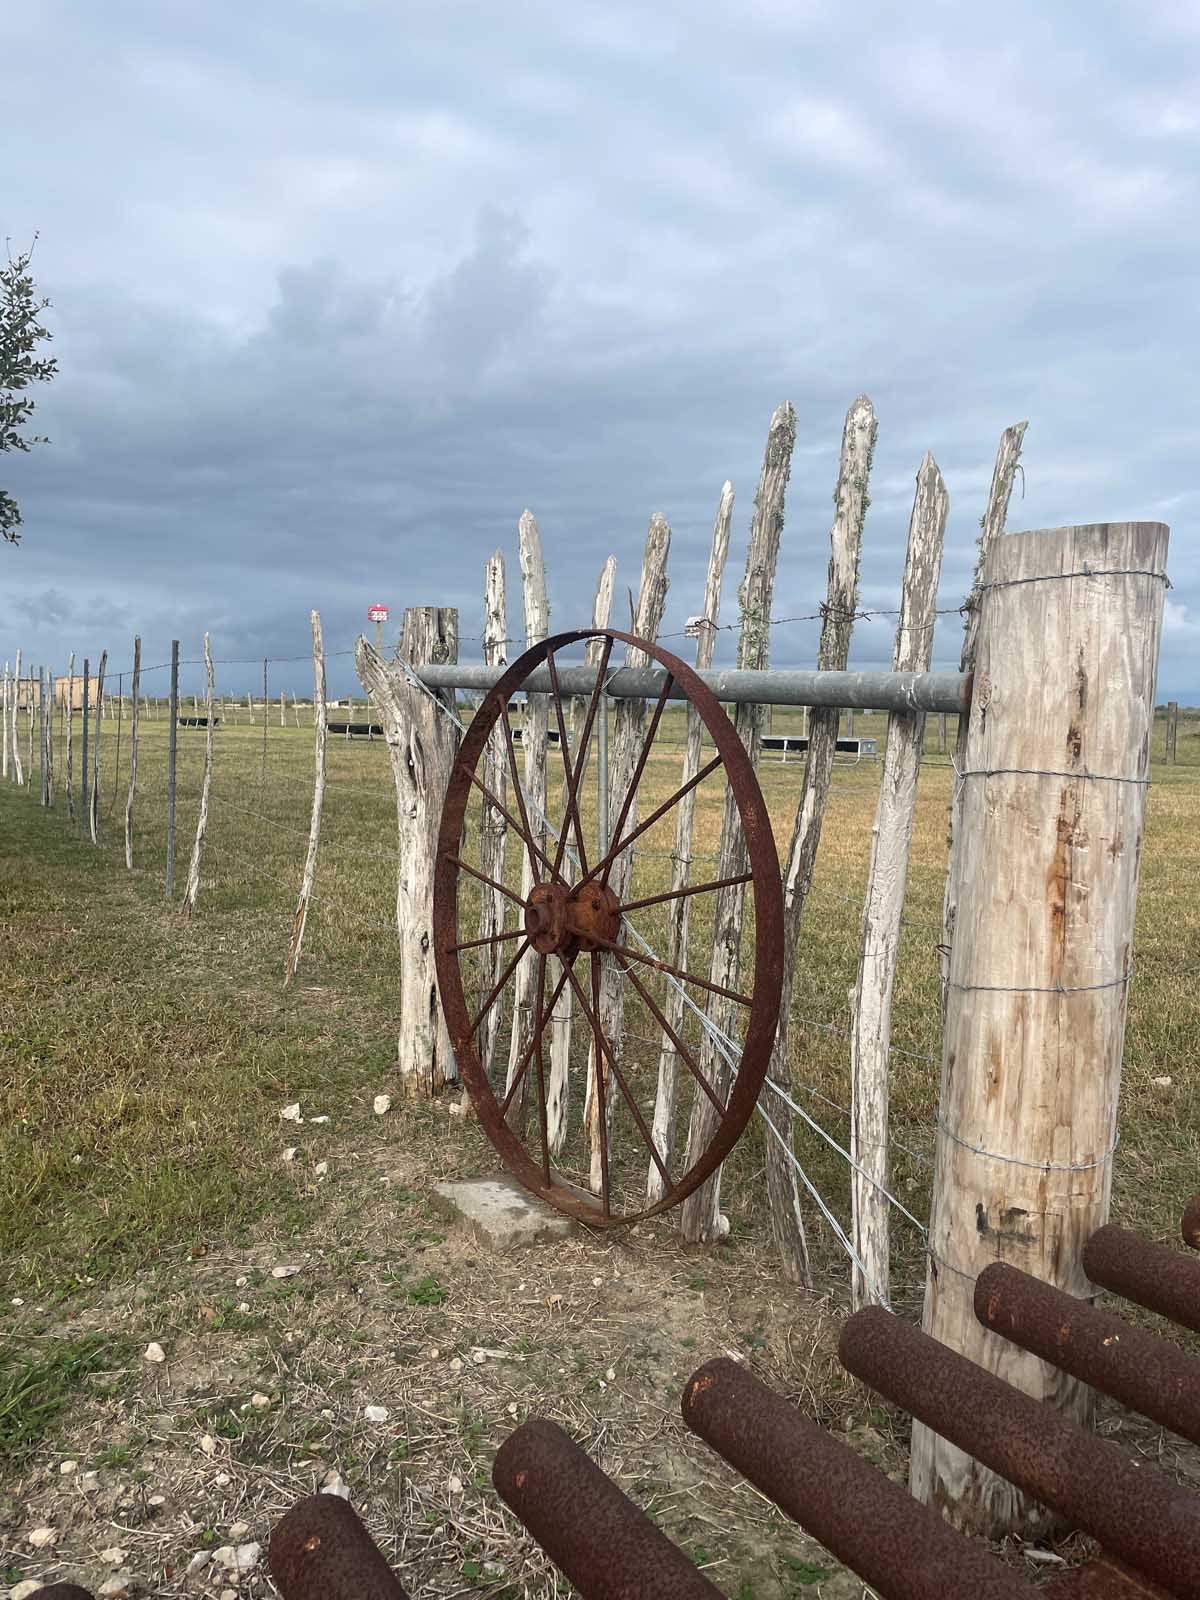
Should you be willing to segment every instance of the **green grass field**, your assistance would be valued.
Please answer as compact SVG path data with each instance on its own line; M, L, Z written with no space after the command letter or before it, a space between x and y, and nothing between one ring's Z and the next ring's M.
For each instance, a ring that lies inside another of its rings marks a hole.
M741 1600L858 1600L862 1584L713 1458L679 1423L678 1396L690 1371L720 1350L738 1350L761 1376L899 1477L905 1469L906 1422L845 1377L833 1356L849 1268L817 1217L809 1216L819 1294L780 1282L769 1243L762 1128L753 1121L726 1166L722 1201L734 1230L717 1248L682 1248L671 1221L498 1257L445 1228L428 1203L435 1181L496 1170L477 1123L447 1114L452 1098L373 1115L373 1096L396 1089L395 799L385 745L331 740L322 851L299 979L285 992L282 971L306 842L312 780L312 730L287 725L258 726L221 726L200 899L191 921L179 912L200 786L204 733L180 731L176 900L164 899L166 723L143 723L133 872L122 850L129 725L103 724L101 847L84 842L59 789L53 811L10 782L0 792L0 1583L65 1578L96 1589L112 1571L101 1551L119 1543L136 1578L156 1595L194 1593L186 1568L245 1524L264 1545L279 1510L338 1474L405 1583L421 1594L547 1600L564 1592L551 1567L498 1506L488 1475L495 1448L523 1416L548 1415L563 1424L725 1591ZM1200 1037L1200 723L1181 725L1177 765L1155 764L1143 863L1114 1194L1114 1215L1153 1236L1172 1236L1182 1202L1197 1186L1200 1096L1191 1067ZM793 995L793 1089L835 1138L847 1142L848 1010L879 764L838 764ZM927 1208L938 1070L937 963L950 780L930 725L910 873L893 1030L894 1188L918 1218ZM810 1129L797 1130L797 1156L842 1218L850 1207L845 1165ZM653 1096L658 1037L640 1006L628 1004L622 1057L639 1095ZM802 766L769 759L758 772L781 849L789 837ZM896 1219L893 1298L915 1313L924 1272L919 1235ZM670 712L647 772L645 807L677 785L684 719ZM671 819L648 834L636 893L668 883ZM1185 1450L1133 1426L1132 1445L1194 1483L1198 1465ZM703 857L717 850L722 791L702 787L694 849ZM627 1116L615 1126L624 1183L636 1193L646 1160ZM688 966L706 972L710 923L696 915ZM58 1530L52 1550L33 1551L27 1533L40 1525ZM578 1116L584 1060L576 1033L572 1103ZM661 907L640 924L661 949ZM363 1422L366 1404L386 1407L386 1427ZM142 1358L150 1340L166 1351L161 1367ZM578 1139L565 1158L581 1169L587 1155ZM302 1126L279 1116L299 1101ZM856 729L883 736L881 716Z
M213 796L198 913L187 923L164 898L166 722L142 719L133 873L122 861L128 725L118 760L116 723L103 723L101 848L94 850L68 818L61 779L53 811L10 783L0 794L6 873L0 893L0 1259L9 1282L70 1283L72 1274L122 1272L152 1249L200 1230L225 1229L295 1203L289 1186L262 1161L262 1102L320 1092L336 1099L395 1060L394 796L385 744L331 738L322 847L298 984L285 994L280 981L306 840L312 778L312 733L290 723L262 725L218 728ZM1200 1109L1190 1061L1200 1040L1200 845L1200 722L1182 723L1177 765L1154 764L1136 939L1137 975L1130 1006L1115 1210L1153 1233L1169 1232L1180 1201L1196 1185ZM846 1143L848 989L854 977L861 898L880 767L869 761L837 765L794 993L793 1080L802 1100L840 1142ZM895 1004L892 1106L897 1191L919 1216L927 1205L937 1054L937 957L950 774L936 750L936 721L929 721ZM726 1168L725 1196L737 1227L763 1225L762 1131L752 1126ZM183 891L203 764L203 731L179 732L176 902ZM786 849L802 766L767 758L758 769L781 853ZM685 718L669 711L645 779L642 813L676 786ZM812 1178L844 1216L849 1199L844 1164L815 1134L800 1132L797 1150ZM710 782L701 788L694 847L694 880L714 877L723 793ZM659 1033L640 1004L627 1010L625 1048L651 1102ZM672 816L647 835L636 892L653 892L669 883ZM921 1257L897 1221L899 1294L918 1292ZM693 919L691 968L706 973L709 930L702 911ZM617 1130L637 1184L643 1156L631 1127ZM662 954L662 908L654 908L639 923ZM820 1244L817 1251L831 1283L844 1276L844 1262ZM883 738L884 716L858 718L857 731ZM776 711L775 732L799 726L800 712ZM509 845L508 880L517 882L516 846Z

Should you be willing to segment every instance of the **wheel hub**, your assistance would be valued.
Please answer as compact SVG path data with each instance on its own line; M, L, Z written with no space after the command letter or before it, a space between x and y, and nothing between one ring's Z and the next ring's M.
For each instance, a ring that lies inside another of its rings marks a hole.
M572 961L580 951L593 951L602 947L603 942L615 942L620 928L619 900L610 888L593 880L573 889L558 883L541 883L532 888L525 913L525 929L535 951L542 955L557 954L565 961Z

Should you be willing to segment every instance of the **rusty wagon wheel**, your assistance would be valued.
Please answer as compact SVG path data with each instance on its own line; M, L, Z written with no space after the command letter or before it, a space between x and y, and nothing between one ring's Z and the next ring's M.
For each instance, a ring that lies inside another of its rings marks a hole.
M474 715L452 768L442 816L435 873L434 941L441 998L457 1063L482 1125L506 1165L527 1188L563 1211L600 1226L634 1221L677 1205L722 1164L752 1115L774 1041L782 979L782 900L780 870L767 810L745 747L715 696L688 665L655 645L611 629L557 634L524 653L505 673ZM601 698L616 643L636 648L667 673L658 697L630 714L620 792L611 795L611 842L597 843L596 773L606 720ZM742 831L747 870L722 881L695 863L686 889L672 882L677 806L695 791L697 844L716 840L726 796L724 784L703 784L723 774ZM754 947L736 987L712 984L708 973L718 911L734 886L748 884L743 940ZM520 771L509 707L544 663L550 693L534 692L526 705L546 707L545 785ZM666 1041L679 1133L672 1151L652 1126ZM699 719L703 741L698 772L686 783L679 778L684 717L668 710L678 696ZM667 964L665 921L686 899L689 931L674 965ZM702 1097L711 1135L687 1162L684 1153L692 1111ZM558 674L589 648L584 695L563 692ZM716 1055L702 1016L716 995L721 1039ZM681 737L666 741L673 722Z

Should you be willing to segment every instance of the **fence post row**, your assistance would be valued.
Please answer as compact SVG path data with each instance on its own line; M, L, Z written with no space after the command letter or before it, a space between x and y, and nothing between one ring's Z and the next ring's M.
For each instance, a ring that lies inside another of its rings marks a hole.
M1176 759L1178 716L1178 703L1173 700L1167 703L1166 737L1166 760L1170 763L1175 763Z
M1159 523L1116 523L1006 536L993 541L982 574L973 701L957 783L961 794L952 873L957 917L949 964L924 1329L951 1348L1080 1421L1089 1418L1093 1398L1088 1388L982 1328L973 1311L973 1280L988 1263L1001 1258L1077 1297L1089 1294L1081 1247L1108 1214L1139 859L1143 835L1168 533ZM957 1448L918 1423L913 1434L911 1487L920 1500L940 1505L958 1525L984 1535L1040 1526L1039 1510ZM1115 681L1128 687L1120 696L1103 693Z

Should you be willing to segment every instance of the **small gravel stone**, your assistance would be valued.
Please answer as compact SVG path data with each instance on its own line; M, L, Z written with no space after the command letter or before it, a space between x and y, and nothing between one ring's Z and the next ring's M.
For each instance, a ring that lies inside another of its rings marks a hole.
M364 1417L368 1422L377 1423L385 1423L390 1415L386 1407L379 1405L367 1405L364 1409Z
M160 1344L151 1341L144 1352L143 1358L147 1363L158 1364L165 1362L166 1358L165 1352Z
M253 1408L262 1410L268 1408L271 1403L270 1397L263 1393L257 1392L252 1395L250 1404Z
M73 1474L78 1469L78 1462L72 1459L61 1462L59 1469L60 1475L67 1476Z
M29 1544L36 1549L43 1549L52 1545L58 1537L56 1528L44 1526L35 1529L27 1536Z
M101 1551L100 1559L110 1566L115 1567L122 1567L126 1560L127 1552L120 1547L112 1546Z
M383 1094L379 1094L374 1098L373 1105L374 1114L381 1116L386 1114L390 1110L392 1103L391 1095Z
M238 1542L244 1540L246 1534L250 1531L249 1524L244 1521L239 1521L231 1526L229 1530L230 1537L233 1541Z
M208 1434L204 1434L200 1441L199 1447L203 1453L211 1458L215 1456L217 1449L217 1442L214 1436Z
M299 1102L285 1106L280 1114L281 1118L298 1124L303 1121Z
M210 1550L202 1550L197 1552L191 1557L186 1570L187 1575L193 1575L207 1568L213 1558Z
M272 1269L272 1277L275 1279L285 1279L298 1274L302 1270L299 1266L293 1265L281 1265Z

